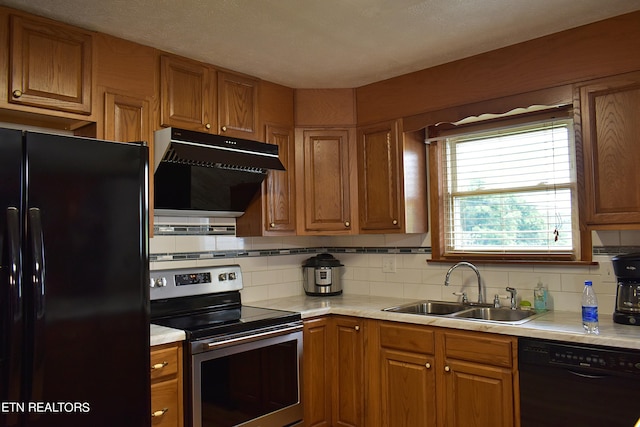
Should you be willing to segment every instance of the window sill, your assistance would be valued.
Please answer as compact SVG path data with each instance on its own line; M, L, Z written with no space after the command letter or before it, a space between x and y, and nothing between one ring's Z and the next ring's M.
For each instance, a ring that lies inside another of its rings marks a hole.
M503 259L484 257L472 256L465 256L461 255L459 256L436 259L428 259L426 263L441 264L446 264L456 263L462 261L467 261L476 264L514 265L534 265L557 266L573 267L590 266L596 266L600 263L593 261L567 260L532 259Z

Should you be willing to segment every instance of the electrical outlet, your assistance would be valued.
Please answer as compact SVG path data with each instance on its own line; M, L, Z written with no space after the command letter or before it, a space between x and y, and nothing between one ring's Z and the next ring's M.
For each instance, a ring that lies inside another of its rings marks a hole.
M385 273L395 273L396 271L396 260L394 256L384 256L382 262L382 271Z

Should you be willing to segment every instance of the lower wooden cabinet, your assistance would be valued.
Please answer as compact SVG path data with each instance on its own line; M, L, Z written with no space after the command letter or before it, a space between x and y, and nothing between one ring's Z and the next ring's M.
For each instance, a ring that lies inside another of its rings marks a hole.
M517 338L500 335L342 316L331 316L305 321L304 384L305 426L356 426L403 427L519 426L519 405L516 355L517 351Z
M440 353L443 357L443 366L440 372L441 378L439 390L441 422L437 425L452 427L484 426L503 427L519 425L515 417L515 408L519 406L516 396L517 383L513 380L517 377L516 372L515 355L517 347L515 338L475 332L455 331L445 331L437 334Z
M380 398L379 413L381 421L379 424L385 426L436 426L436 366L434 353L435 345L433 331L420 326L388 323L380 323L378 327L380 376Z
M364 319L340 316L330 316L305 321L304 330L303 398L304 406L304 425L309 427L332 426L364 426Z
M180 343L170 343L151 347L151 410L151 425L163 427L180 427L184 426L183 404L182 349Z

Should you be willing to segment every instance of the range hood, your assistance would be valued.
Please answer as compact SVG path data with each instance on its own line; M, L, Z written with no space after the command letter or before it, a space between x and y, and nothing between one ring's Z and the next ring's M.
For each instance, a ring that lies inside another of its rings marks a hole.
M286 170L278 158L278 146L250 140L210 134L174 128L166 128L154 132L154 210L156 215L179 216L204 216L237 217L242 215L253 198L260 189L261 184L269 170Z

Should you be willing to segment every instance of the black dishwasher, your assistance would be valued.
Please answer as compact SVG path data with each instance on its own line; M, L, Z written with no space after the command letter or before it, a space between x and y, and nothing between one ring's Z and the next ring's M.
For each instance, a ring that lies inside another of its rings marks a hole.
M600 427L633 427L640 418L640 351L613 348L525 338L519 338L519 358L521 427L561 426Z

